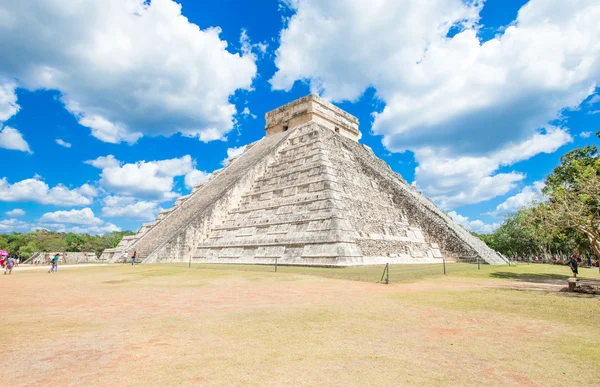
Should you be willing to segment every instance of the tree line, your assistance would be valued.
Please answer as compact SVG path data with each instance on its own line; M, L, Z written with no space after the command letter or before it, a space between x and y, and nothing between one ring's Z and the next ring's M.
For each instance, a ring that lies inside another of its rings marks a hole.
M0 250L6 250L10 256L26 259L36 252L94 252L99 256L105 248L115 248L123 236L135 234L130 231L108 233L100 236L86 234L64 233L56 232L45 230L37 230L26 233L22 233L0 234Z
M542 192L544 200L534 202L507 217L503 224L493 234L477 235L489 246L507 256L518 256L525 257L538 256L548 259L559 257L567 257L575 253L585 257L590 256L600 259L600 156L597 145L588 145L570 151L561 157L560 163L546 179ZM596 134L600 139L600 130Z

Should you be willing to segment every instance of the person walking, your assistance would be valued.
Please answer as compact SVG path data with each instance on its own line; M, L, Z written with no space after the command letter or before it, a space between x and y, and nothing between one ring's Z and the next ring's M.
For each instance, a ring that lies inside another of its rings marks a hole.
M571 256L571 260L569 262L569 266L573 272L574 278L577 278L578 270L578 264L577 259L579 258L578 254L574 254Z
M6 262L6 267L4 273L5 276L7 273L7 271L9 275L12 274L12 271L15 265L16 261L14 258L10 257L9 257Z
M58 264L59 255L58 253L52 258L51 262L51 266L52 265L48 273L57 272L57 268Z
M133 265L135 264L136 256L136 252L135 249L131 257L131 264Z

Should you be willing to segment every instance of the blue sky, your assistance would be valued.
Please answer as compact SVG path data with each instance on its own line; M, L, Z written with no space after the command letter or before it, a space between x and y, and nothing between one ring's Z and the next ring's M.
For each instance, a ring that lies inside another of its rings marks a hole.
M39 227L63 231L100 233L116 230L135 230L207 177L241 147L264 136L264 112L314 91L359 118L362 140L408 181L418 187L467 228L487 233L502 223L503 216L538 197L543 178L558 164L560 155L573 148L598 141L594 133L600 129L600 49L599 4L595 1L484 1L439 0L426 5L416 0L271 1L175 1L107 0L76 5L66 0L43 1L32 9L8 0L0 1L0 111L0 232L26 231Z

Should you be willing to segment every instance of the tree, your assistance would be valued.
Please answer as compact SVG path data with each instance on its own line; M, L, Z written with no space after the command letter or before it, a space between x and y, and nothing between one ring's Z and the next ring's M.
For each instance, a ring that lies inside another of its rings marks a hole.
M35 252L39 252L40 250L36 243L32 241L27 244L20 247L18 252L18 256L22 257L27 259L28 258L32 256Z
M535 217L546 229L556 233L568 230L574 230L582 234L586 237L595 256L600 260L600 159L597 146L593 145L575 149L562 156L560 165L554 169L553 173L547 177L543 192L547 199L546 203L541 203L537 206ZM600 130L597 134L600 139Z
M0 235L0 250L4 250L8 251L9 249L9 244L8 237L4 235Z

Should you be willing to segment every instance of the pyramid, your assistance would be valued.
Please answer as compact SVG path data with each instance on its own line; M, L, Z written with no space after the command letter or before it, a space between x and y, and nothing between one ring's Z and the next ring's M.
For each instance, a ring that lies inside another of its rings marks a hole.
M375 155L370 148L359 143L360 135L357 118L312 94L285 105L266 114L266 137L247 146L245 152L230 162L225 168L214 172L210 180L195 187L190 195L179 198L171 209L160 213L154 222L143 225L136 235L124 238L116 248L105 250L101 259L111 261L118 260L125 251L135 250L142 263L180 262L250 264L272 264L277 258L278 264L328 266L346 266L391 263L437 263L444 259L458 261L479 258L491 264L505 264L506 260L458 224Z

